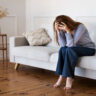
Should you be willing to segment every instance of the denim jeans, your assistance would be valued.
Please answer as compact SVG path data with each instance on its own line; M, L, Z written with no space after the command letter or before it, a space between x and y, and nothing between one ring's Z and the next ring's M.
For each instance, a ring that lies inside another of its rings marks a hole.
M75 67L77 63L79 57L84 56L90 56L95 55L95 52L96 50L92 48L77 46L71 46L73 47L63 46L65 47L60 47L58 57L57 65L56 70L56 74L62 75L62 76L66 77L70 77L74 78L75 76L74 75Z

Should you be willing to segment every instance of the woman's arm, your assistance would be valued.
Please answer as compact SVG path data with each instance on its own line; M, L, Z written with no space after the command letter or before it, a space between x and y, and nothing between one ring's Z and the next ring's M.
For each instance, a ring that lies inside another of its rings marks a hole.
M66 33L68 32L65 33L66 39L67 44L65 45L71 47L72 46L76 46L77 43L82 36L86 29L86 27L82 24L80 24L77 29L74 35L74 41L71 33Z
M58 34L58 41L60 46L65 46L66 44L66 39L65 34L61 29L60 32Z
M80 24L77 29L74 37L74 45L76 45L77 44L79 40L82 36L84 33L86 29L86 27L82 24Z
M74 45L73 40L72 34L71 33L67 33L66 31L65 35L66 37L66 42L67 42L66 46L70 47Z

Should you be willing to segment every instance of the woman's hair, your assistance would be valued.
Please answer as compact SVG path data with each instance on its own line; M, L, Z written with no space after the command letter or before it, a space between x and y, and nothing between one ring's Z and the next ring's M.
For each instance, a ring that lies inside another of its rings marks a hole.
M63 24L61 22L65 23L70 31L70 32L74 30L78 27L79 24L82 24L79 22L77 22L73 20L73 19L68 16L64 15L60 15L58 16L57 16L53 23L53 27L55 38L57 44L59 45L58 40L58 35L57 37L58 34L56 30L55 29L55 22L60 23L58 24Z

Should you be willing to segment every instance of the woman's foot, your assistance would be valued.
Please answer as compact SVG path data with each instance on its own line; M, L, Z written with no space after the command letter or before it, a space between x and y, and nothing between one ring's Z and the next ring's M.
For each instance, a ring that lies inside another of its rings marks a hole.
M55 88L59 87L61 84L64 77L61 75L60 74L58 81L52 86Z
M67 90L72 88L72 86L74 79L70 77L67 77L66 82L66 86L65 84L64 90Z

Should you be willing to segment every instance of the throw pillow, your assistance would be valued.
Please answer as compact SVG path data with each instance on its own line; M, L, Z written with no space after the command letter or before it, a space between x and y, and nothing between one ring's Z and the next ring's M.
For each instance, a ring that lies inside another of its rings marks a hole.
M52 40L44 28L40 28L34 31L23 33L23 37L24 35L27 40L28 40L29 44L30 45L34 46L38 45L36 46L41 45L46 45L52 41Z

